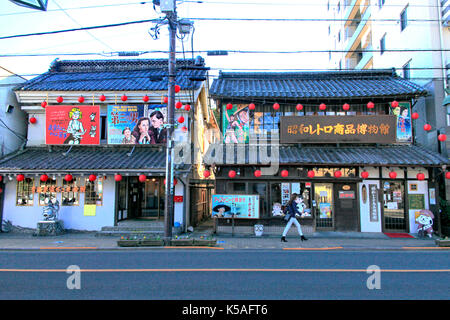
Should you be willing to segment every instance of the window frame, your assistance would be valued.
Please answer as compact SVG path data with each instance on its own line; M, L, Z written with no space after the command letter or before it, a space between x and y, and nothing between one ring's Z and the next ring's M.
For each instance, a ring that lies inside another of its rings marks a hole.
M408 10L407 10L409 5L405 5L407 6L401 11L400 16L400 27L401 31L405 30L408 25Z
M34 178L26 178L22 181L18 181L16 185L16 206L24 207L25 206L34 206L34 194L33 190L34 186ZM20 190L21 197L23 200L25 195L29 200L24 204L20 204L18 203L19 195L19 187L22 187L22 190ZM24 190L25 185L23 184L28 183L26 187L27 190Z
M85 178L85 191L84 204L87 205L91 205L102 206L103 204L104 191L103 188L103 178L101 177L97 177L96 181L91 182L88 178ZM100 196L100 200L98 200L98 193ZM101 188L101 192L99 192L100 187ZM92 186L94 190L91 190ZM92 194L96 194L93 197Z

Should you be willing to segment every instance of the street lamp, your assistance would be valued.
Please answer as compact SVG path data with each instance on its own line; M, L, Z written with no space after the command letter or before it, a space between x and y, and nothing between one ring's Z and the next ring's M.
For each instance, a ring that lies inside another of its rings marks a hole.
M25 7L32 9L43 10L41 11L46 11L47 9L48 0L9 0L12 2L17 5Z

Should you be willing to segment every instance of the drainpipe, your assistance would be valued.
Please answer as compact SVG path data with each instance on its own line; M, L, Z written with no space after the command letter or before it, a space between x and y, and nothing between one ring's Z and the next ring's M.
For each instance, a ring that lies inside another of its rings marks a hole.
M441 0L436 0L437 6L436 4L438 18L439 38L440 38L441 58L441 62L442 66L441 67L444 84L444 99L445 97L445 90L448 86L446 74L445 56L444 53L444 44L442 26L443 28L442 21L442 15Z

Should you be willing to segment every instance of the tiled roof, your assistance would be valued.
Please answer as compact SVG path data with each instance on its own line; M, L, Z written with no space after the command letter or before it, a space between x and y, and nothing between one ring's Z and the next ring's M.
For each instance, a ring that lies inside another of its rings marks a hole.
M219 78L214 80L211 86L210 93L214 98L225 98L246 99L250 98L281 99L327 99L388 97L397 98L411 98L428 94L425 89L409 81L397 76L393 70L351 70L349 71L303 72L287 72L281 73L277 72L243 73L220 73Z
M116 91L120 90L127 91L136 91L140 90L151 91L167 90L168 84L168 59L113 59L111 60L77 60L57 61L52 64L49 71L18 86L15 90L44 91ZM196 66L196 59L188 59L184 60L177 60L176 84L180 85L182 90L197 89L201 86L201 81L193 81L189 78L197 78L205 77L207 71L203 69L185 69L188 67L204 67L204 59L199 59Z
M69 152L69 146L53 146L52 148L46 147L30 147L21 152L5 157L0 160L0 172L5 173L16 173L24 171L35 172L75 172L85 170L91 170L97 172L112 172L116 171L120 173L129 172L134 172L141 169L143 174L147 172L165 172L166 162L166 153L157 148L136 146L133 151L131 146L123 147L118 146L110 147L74 146ZM180 170L188 170L189 166L185 165L175 166Z
M438 166L450 164L449 160L438 153L431 151L419 146L411 145L373 146L343 146L339 147L319 146L293 146L281 145L278 149L280 165L323 165L336 166L340 165L381 166ZM267 151L263 150L257 152L257 148L251 149L248 145L244 147L235 145L232 151L224 145L222 151L223 158L222 163L215 161L217 165L262 165L267 162L270 156L266 159L261 160L261 155L271 154L270 147L267 147ZM208 165L219 153L218 146L211 146L206 155L211 157L207 159ZM227 158L227 152L233 152L228 160ZM256 161L252 161L254 156L258 157ZM250 158L250 150L252 154Z

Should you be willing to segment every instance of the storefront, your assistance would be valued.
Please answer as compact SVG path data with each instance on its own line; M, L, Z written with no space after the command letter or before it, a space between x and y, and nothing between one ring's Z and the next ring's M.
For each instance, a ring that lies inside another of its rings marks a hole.
M417 99L426 94L425 90L387 71L362 71L311 73L222 73L212 86L211 93L221 110L221 121L223 136L223 144L210 149L206 161L216 169L216 194L234 194L259 195L259 218L252 221L236 219L236 225L267 224L285 224L278 215L293 193L301 194L307 206L306 213L300 220L302 225L311 226L310 231L321 230L371 232L417 232L416 218L421 210L438 211L436 179L444 173L443 166L448 165L448 159L413 143L413 128L412 107ZM227 219L221 219L218 224L227 225ZM231 88L242 88L236 92Z
M22 109L29 115L27 142L24 148L5 157L0 160L0 174L3 184L1 214L3 220L8 220L15 226L35 228L38 221L42 220L43 208L50 201L59 201L59 216L66 229L83 230L99 230L103 227L116 226L125 220L150 221L164 221L166 159L167 117L167 75L161 75L161 70L167 70L167 59L143 59L131 60L113 59L105 60L55 61L48 72L22 84L15 92ZM201 59L191 60L177 60L177 85L174 133L174 213L173 222L187 228L192 220L189 211L190 188L208 180L198 174L198 158L209 140L196 138L195 132L211 124L215 120L209 117L209 105L207 101L207 90L205 81L190 80L193 76L206 77L207 69ZM177 154L185 151L185 146L191 146L192 150L181 157ZM118 83L118 76L123 80Z

